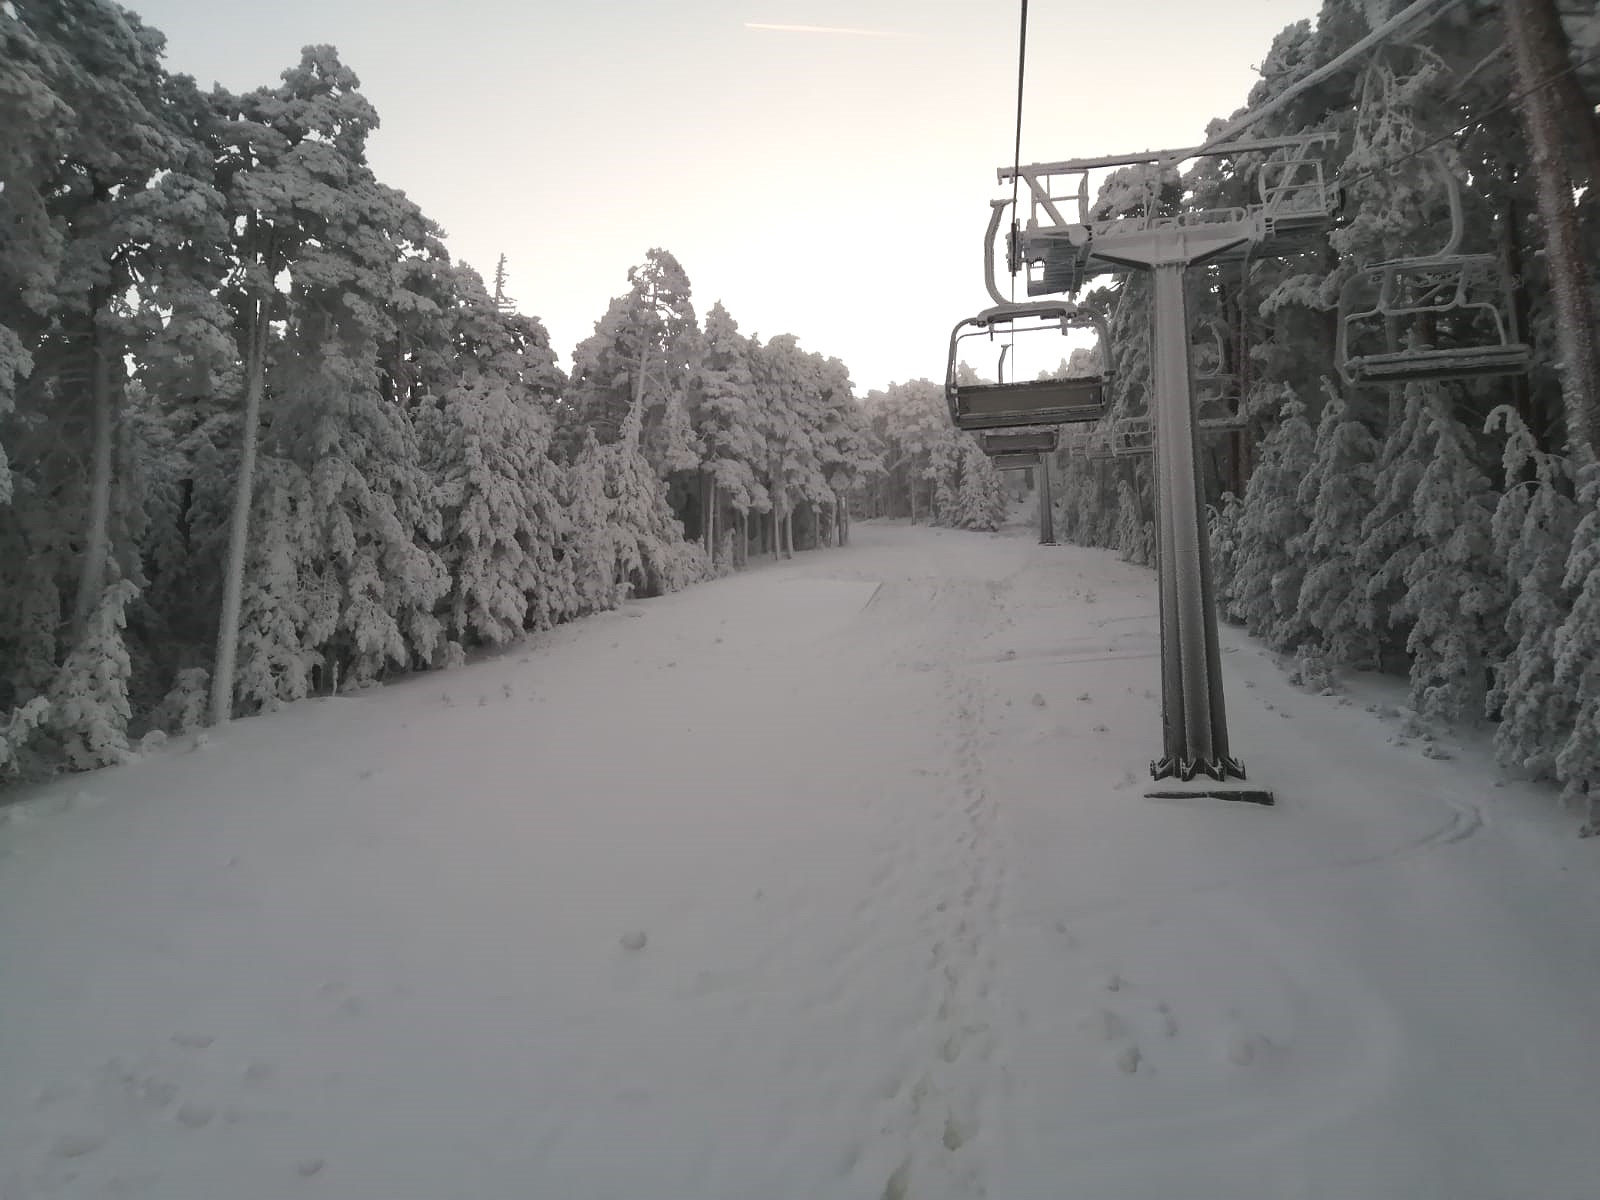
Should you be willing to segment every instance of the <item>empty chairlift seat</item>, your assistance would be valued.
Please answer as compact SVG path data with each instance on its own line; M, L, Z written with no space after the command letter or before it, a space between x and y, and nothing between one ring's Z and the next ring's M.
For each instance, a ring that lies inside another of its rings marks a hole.
M1037 468L1041 462L1041 454L1036 451L1023 451L997 454L993 456L991 460L996 470L1004 471Z
M995 306L957 324L952 332L945 388L953 423L961 430L978 431L1031 426L1091 423L1100 419L1106 409L1104 376L993 383L968 383L959 381L962 343L971 338L1054 333L1065 335L1070 329L1091 326L1073 303L1037 302L1028 304Z
M1517 335L1508 277L1495 255L1459 253L1464 227L1460 182L1438 153L1432 158L1449 200L1450 234L1443 248L1433 255L1394 259L1361 268L1348 279L1340 295L1336 355L1340 375L1350 384L1393 384L1419 380L1487 377L1525 373L1531 363L1531 348Z
M1121 418L1113 422L1110 432L1112 456L1121 457L1153 453L1154 435L1152 424L1148 414Z
M1493 255L1442 255L1425 258L1399 259L1366 267L1350 277L1341 293L1338 354L1340 372L1350 384L1386 384L1431 379L1465 378L1520 374L1528 370L1532 348L1512 337L1508 325L1509 306L1503 272ZM1386 338L1391 324L1400 323L1411 344L1392 349Z
M1013 432L991 432L983 435L982 442L985 453L991 456L1029 452L1046 453L1055 451L1058 446L1058 431L1052 428L1033 430L1020 430Z

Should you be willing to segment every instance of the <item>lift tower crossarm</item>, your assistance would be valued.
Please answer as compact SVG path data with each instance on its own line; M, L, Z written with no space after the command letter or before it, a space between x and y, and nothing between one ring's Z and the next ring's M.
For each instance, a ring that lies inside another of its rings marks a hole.
M1003 166L997 169L998 181L1004 183L1018 176L1027 180L1030 176L1064 174L1110 167L1156 162L1180 163L1197 157L1230 155L1296 147L1312 143L1336 141L1340 135L1334 132L1310 132L1293 135L1249 140L1223 145L1215 142L1196 147L1139 152L1024 165L1019 167Z

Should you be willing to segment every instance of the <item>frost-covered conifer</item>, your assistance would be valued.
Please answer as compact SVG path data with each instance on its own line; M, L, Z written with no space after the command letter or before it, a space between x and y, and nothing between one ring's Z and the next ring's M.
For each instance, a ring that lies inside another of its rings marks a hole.
M1506 593L1503 569L1493 553L1491 530L1494 499L1488 480L1473 461L1465 430L1453 416L1441 391L1431 395L1425 417L1427 434L1433 448L1412 498L1413 526L1417 547L1403 574L1406 590L1396 607L1396 615L1411 621L1407 649L1410 655L1411 705L1424 716L1452 722L1482 709L1489 665L1502 651Z
M1219 506L1211 510L1208 515L1209 546L1211 551L1215 591L1218 598L1219 616L1237 619L1228 602L1237 573L1239 547L1238 540L1238 527L1242 512L1242 500L1229 491L1223 495Z
M692 411L696 433L704 448L704 465L714 489L716 508L725 503L739 516L771 506L765 487L759 482L757 468L767 458L758 406L757 388L751 365L752 347L725 308L717 302L707 315L703 340L703 353L694 377Z
M310 625L304 576L313 550L304 535L315 527L309 483L298 465L269 457L259 463L252 538L243 581L234 701L243 711L272 710L280 703L301 699L311 693L311 673L320 659L315 646L306 642Z
M561 547L564 562L572 576L574 607L569 615L576 616L617 607L626 594L626 585L617 578L617 532L611 521L611 502L607 494L607 462L593 430L587 430L578 453L563 476L563 502L566 519Z
M1119 551L1126 561L1153 567L1155 563L1155 531L1153 519L1146 515L1134 482L1125 479L1119 482L1118 539Z
M1317 429L1314 464L1299 486L1298 503L1310 523L1293 548L1308 563L1298 599L1297 623L1313 631L1323 650L1335 661L1365 669L1377 666L1377 642L1370 627L1362 619L1363 588L1357 558L1363 521L1370 511L1377 446L1365 424L1351 416L1344 398L1332 387Z
M1556 685L1568 690L1574 708L1571 731L1556 758L1557 777L1564 785L1564 796L1570 803L1586 797L1589 810L1588 833L1600 833L1600 657L1595 648L1600 645L1600 466L1589 465L1580 476L1579 511L1581 515L1566 565L1564 587L1574 595L1572 607L1555 635Z
M630 584L635 595L656 595L682 588L704 576L706 558L700 546L683 541L683 528L667 501L666 487L646 458L639 443L638 413L633 411L624 421L623 436L616 442L602 448L610 521L616 553L617 578Z
M504 643L520 636L527 629L548 628L570 605L570 581L555 554L565 519L556 496L559 470L548 454L551 424L547 413L513 397L506 382L470 374L425 416L432 472L439 483L443 524L440 548L451 580L445 603L447 635L460 642Z
M108 585L91 615L80 640L60 670L50 692L49 729L58 742L61 758L71 769L84 770L121 763L128 756L127 729L131 713L128 697L128 682L131 666L122 635L125 608L138 592L136 586L125 580Z
M1306 418L1305 405L1287 388L1283 389L1279 422L1261 446L1261 459L1249 482L1236 528L1235 567L1227 595L1230 614L1279 651L1294 648L1309 632L1298 617L1299 591L1307 567L1304 559L1292 548L1307 528L1307 518L1299 498L1299 485L1313 465L1315 434Z
M1427 415L1430 397L1439 385L1430 383L1410 383L1405 386L1401 416L1385 438L1374 472L1372 505L1363 522L1355 559L1363 585L1359 619L1376 637L1380 652L1397 650L1410 630L1399 607L1406 590L1406 572L1419 551L1413 500L1433 448L1433 433Z
M1487 708L1500 719L1494 735L1497 758L1536 777L1554 777L1557 754L1573 732L1575 709L1573 688L1557 682L1556 634L1572 610L1573 596L1564 583L1568 557L1572 550L1580 511L1571 494L1572 472L1566 458L1539 450L1530 431L1511 408L1502 406L1490 414L1489 429L1502 425L1507 433L1503 462L1504 477L1511 482L1499 499L1493 518L1494 555L1514 588L1504 626L1511 647L1494 669L1494 686L1487 699Z
M0 722L0 781L6 781L27 773L28 765L36 756L30 754L30 745L40 727L47 725L51 716L50 702L46 697L37 696L9 711Z
M1003 522L1006 509L1005 495L999 475L992 463L973 439L966 437L962 439L958 464L960 478L952 514L952 523L960 528L985 531L998 530Z

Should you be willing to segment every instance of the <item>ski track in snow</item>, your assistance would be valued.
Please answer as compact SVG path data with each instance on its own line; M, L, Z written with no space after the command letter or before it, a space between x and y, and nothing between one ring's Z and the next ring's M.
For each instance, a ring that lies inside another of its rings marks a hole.
M981 1133L987 1107L988 1064L992 1054L991 995L997 969L994 929L1004 883L1005 860L995 840L996 805L985 786L981 749L986 732L982 690L947 641L955 630L964 638L983 637L1005 583L965 580L920 594L920 589L897 588L896 620L916 602L928 633L904 668L936 676L941 736L947 745L931 778L930 806L907 813L901 833L919 865L918 921L931 938L925 970L932 981L920 1054L895 1084L895 1109L878 1132L891 1143L905 1148L881 1188L884 1200L919 1197L984 1197Z
M1487 791L1481 757L1439 763L1390 745L1369 713L1297 692L1249 641L1224 629L1230 727L1254 779L1279 790L1279 809L1143 797L1158 730L1154 579L1099 552L1034 546L1023 528L996 537L869 523L846 550L810 554L562 628L464 669L256 719L127 768L64 780L0 812L0 1200L107 1197L171 1200L481 1196L1052 1200L1063 1195L1144 1200L1587 1198L1600 1171L1600 1026L1590 1014L1600 963L1588 925L1600 896L1583 844L1538 821L1538 795Z

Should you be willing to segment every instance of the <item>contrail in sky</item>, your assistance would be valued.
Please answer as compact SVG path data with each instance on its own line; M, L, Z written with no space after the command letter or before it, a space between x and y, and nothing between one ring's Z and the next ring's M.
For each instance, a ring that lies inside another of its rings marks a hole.
M907 37L914 36L906 32L846 27L834 27L798 24L781 24L745 22L744 27L749 29L771 31L876 37Z

